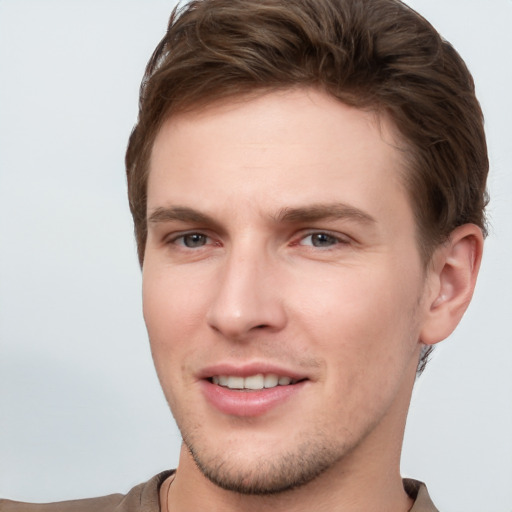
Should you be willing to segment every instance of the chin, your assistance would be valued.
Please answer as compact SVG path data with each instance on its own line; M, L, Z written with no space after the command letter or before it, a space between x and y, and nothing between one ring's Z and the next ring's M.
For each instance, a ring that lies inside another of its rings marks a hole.
M294 446L293 451L278 453L274 450L269 454L259 453L253 458L242 452L235 454L226 452L207 455L192 443L185 441L186 447L202 474L215 485L223 489L245 495L273 495L286 492L308 484L337 463L347 451L341 447L337 449L319 442L320 440L309 439L308 441Z

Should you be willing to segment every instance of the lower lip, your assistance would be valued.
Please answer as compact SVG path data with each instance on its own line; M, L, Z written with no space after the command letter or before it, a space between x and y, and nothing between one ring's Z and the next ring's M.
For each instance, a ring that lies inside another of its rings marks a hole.
M307 381L302 381L292 385L280 386L258 390L234 390L214 384L207 380L201 381L202 391L208 402L224 414L241 417L252 417L259 416L284 403L291 398L304 387Z

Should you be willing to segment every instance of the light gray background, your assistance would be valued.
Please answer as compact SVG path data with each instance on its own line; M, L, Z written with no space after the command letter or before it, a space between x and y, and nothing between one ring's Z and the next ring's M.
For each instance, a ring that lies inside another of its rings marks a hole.
M123 158L127 137L135 120L138 87L146 61L164 31L173 0L0 0L0 496L31 501L48 501L122 492L177 462L180 439L155 378L141 313L140 279L125 192ZM474 300L457 333L442 344L416 388L408 424L403 459L403 474L427 481L432 496L442 511L512 512L512 339L510 323L512 312L512 153L510 141L512 62L512 0L410 0L411 5L424 14L463 55L475 77L478 93L486 115L491 162L490 190L493 198L489 211L492 227Z

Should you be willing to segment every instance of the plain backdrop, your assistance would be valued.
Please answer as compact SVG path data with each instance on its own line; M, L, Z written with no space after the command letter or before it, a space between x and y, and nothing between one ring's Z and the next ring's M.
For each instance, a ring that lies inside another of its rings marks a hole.
M0 496L27 501L49 501L123 492L161 470L176 466L180 438L155 377L141 312L140 277L127 202L123 162L126 141L136 117L138 87L146 61L164 32L173 0L0 0ZM512 150L510 125L512 112L512 0L410 0L411 5L427 17L462 54L473 73L485 115L491 161L489 214L491 225L481 276L472 305L456 333L439 347L416 387L407 428L402 467L403 474L426 481L435 502L443 512L512 512L512 250Z

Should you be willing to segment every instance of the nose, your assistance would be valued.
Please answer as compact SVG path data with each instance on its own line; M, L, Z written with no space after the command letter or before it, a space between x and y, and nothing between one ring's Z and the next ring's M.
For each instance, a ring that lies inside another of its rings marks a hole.
M216 280L215 293L207 313L207 321L211 328L220 333L225 337L234 340L243 340L256 331L265 330L269 332L276 332L282 329L286 324L287 320L282 291L278 285L278 266L265 251L256 251L250 249L233 251L223 263L222 269Z

